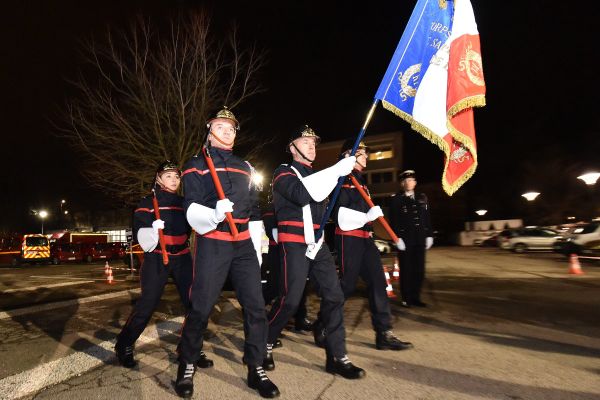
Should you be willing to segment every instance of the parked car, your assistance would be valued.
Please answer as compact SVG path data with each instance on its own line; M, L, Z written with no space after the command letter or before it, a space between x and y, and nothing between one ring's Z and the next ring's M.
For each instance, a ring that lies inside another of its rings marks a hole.
M521 253L532 250L545 250L550 251L554 250L554 243L564 237L556 231L548 228L538 227L528 227L516 230L513 234L513 236L508 239L508 245L505 247L517 253Z
M509 242L510 238L511 238L517 235L520 228L513 228L511 229L506 229L502 231L498 234L497 241L498 248L499 247L503 249L507 249L511 247Z
M50 248L51 262L55 265L66 262L81 262L84 258L80 244L72 243L62 243L58 244L54 243L56 244L52 244Z
M126 254L127 247L127 243L125 242L113 242L108 244L111 250L111 259L117 260L121 260Z
M380 254L388 254L392 251L392 247L388 241L380 239L374 239L375 244Z
M499 247L500 235L500 233L496 233L494 234L481 240L480 241L480 242L475 244L484 247ZM475 243L477 240L473 242Z
M92 244L81 244L82 248L83 258L86 262L90 262L100 260L107 260L111 259L112 255L112 250L108 243L96 243Z
M590 223L580 226L574 228L571 233L566 234L566 236L557 241L554 246L554 251L558 252L565 255L575 254L580 255L600 255L600 221L595 221Z

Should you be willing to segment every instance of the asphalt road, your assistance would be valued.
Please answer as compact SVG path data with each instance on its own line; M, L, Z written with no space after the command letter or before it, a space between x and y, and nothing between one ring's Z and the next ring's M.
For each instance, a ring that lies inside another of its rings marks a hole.
M285 331L284 347L275 351L277 369L269 375L280 388L285 399L600 399L600 263L581 262L585 275L568 275L568 260L550 253L516 255L495 248L433 248L428 254L427 275L423 298L430 306L424 309L399 307L397 299L392 300L395 330L398 336L415 344L415 349L400 352L376 351L366 299L362 291L346 303L345 316L348 352L353 362L367 370L367 378L359 381L347 381L324 372L324 351L313 345L311 336ZM173 285L168 285L159 308L136 348L139 367L132 371L117 367L112 350L115 337L128 315L139 293L136 282L126 279L130 272L115 264L115 285L105 283L104 264L85 265L0 267L0 398L80 399L175 398L172 382L176 373L175 352L183 311ZM196 399L259 398L245 383L245 368L241 361L243 334L240 306L230 292L224 292L209 322L205 350L215 361L215 368L196 373ZM309 298L309 314L314 317L318 309L318 298L312 294Z

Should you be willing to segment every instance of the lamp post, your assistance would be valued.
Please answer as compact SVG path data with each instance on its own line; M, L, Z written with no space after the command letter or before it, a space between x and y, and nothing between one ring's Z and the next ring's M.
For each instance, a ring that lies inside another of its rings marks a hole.
M583 181L588 186L590 190L588 191L589 201L587 202L592 208L587 212L590 212L590 219L594 219L593 218L598 215L594 215L597 210L595 203L596 198L594 195L594 187L600 177L600 172L591 171L593 172L588 172L581 175L576 178Z
M577 177L577 179L584 181L586 185L590 186L595 185L597 181L600 177L600 173L598 172L588 172Z
M535 200L540 194L539 192L529 191L531 192L527 192L521 195L523 197L528 201L530 202Z
M528 213L531 220L535 220L535 218L533 218L533 212L531 203L538 197L541 193L533 191L528 191L530 192L523 193L521 196L526 199L529 204L530 204L527 208Z
M44 210L42 210L38 212L38 216L40 217L42 222L41 223L41 233L43 236L44 232L44 219L48 216L48 212Z

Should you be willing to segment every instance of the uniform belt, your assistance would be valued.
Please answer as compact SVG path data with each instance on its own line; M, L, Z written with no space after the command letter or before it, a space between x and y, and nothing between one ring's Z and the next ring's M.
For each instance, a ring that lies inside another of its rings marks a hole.
M249 218L245 218L247 219L233 219L233 221L236 226L238 230L238 232L244 231L248 229L248 226ZM226 219L223 222L218 225L217 230L218 231L230 234L230 228L229 224Z
M335 232L336 235L346 236L350 236L362 238L370 238L370 232L365 230L359 229L352 230L346 231L341 230L339 227L336 227Z
M208 238L213 239L225 241L240 241L250 239L250 234L249 230L239 231L238 236L234 239L230 232L226 232L214 230L202 235L197 235L204 238Z
M178 252L174 253L167 251L167 254L170 256L177 256L189 253L190 252L189 248L186 247L186 248ZM152 252L155 253L161 254L163 252L159 249L156 249Z

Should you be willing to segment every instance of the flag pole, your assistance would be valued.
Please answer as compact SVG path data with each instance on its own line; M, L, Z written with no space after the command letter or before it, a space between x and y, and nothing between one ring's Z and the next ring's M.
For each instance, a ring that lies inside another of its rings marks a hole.
M320 225L318 230L315 235L315 239L316 241L320 240L323 235L324 230L326 224L330 217L340 192L343 183L346 177L344 176L338 179L338 182L333 192L324 214ZM375 99L372 104L370 109L366 117L363 125L356 139L350 154L351 156L355 155L357 148L358 148L373 115L377 105L379 103L379 99Z
M349 177L353 184L369 207L374 207L375 205L370 197L362 187L356 178L351 174ZM389 224L385 218L382 216L377 218L377 219L381 224L388 234L394 243L398 243L398 237L393 231Z

